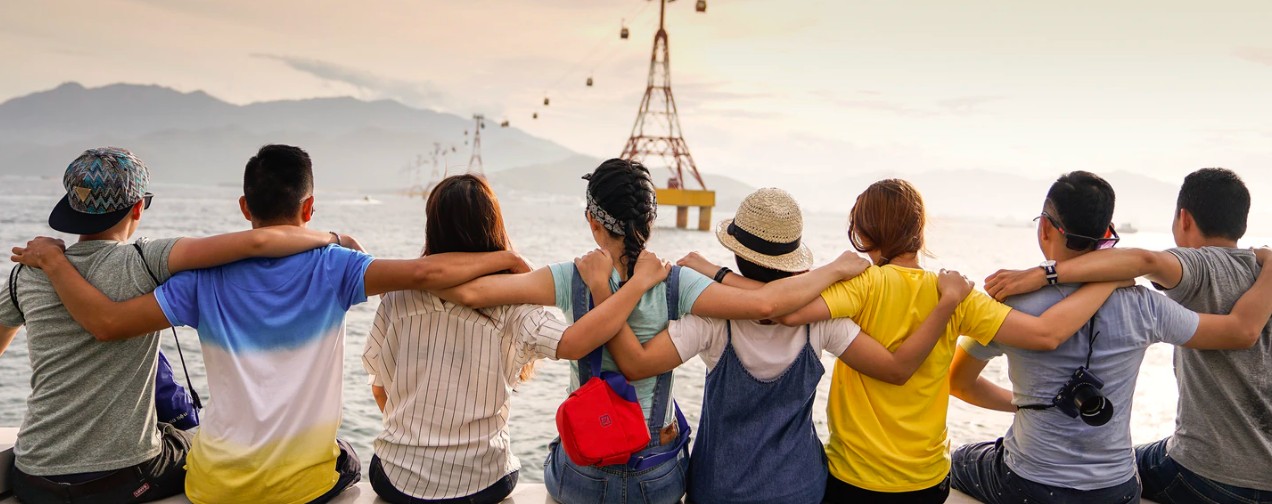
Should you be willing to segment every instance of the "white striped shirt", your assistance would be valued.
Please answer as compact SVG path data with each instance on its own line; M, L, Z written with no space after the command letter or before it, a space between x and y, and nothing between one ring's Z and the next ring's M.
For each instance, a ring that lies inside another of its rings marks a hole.
M400 291L383 295L362 359L373 385L384 387L387 394L383 429L373 446L392 485L404 493L420 499L447 499L470 495L485 489L521 466L511 451L507 426L510 394L524 364L539 358L555 358L557 345L567 325L539 306L515 305L484 309L482 313L444 301L423 291Z

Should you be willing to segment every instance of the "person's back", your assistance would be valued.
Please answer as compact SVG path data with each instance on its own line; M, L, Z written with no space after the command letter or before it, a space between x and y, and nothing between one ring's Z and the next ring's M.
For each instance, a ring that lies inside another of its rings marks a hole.
M1179 402L1174 435L1166 442L1169 456L1192 471L1210 479L1247 488L1272 491L1269 472L1272 468L1272 381L1267 372L1272 368L1272 324L1268 324L1253 347L1247 349L1215 351L1179 347L1175 349L1174 360L1179 391ZM1178 248L1167 251L1178 257L1182 268L1181 283L1163 293L1188 309L1203 313L1229 313L1239 298L1253 285L1261 270L1251 250L1223 247Z
M539 358L556 358L557 345L566 326L538 305L511 305L475 310L447 302L425 291L400 291L384 294L362 359L374 385L385 388L384 428L374 442L380 468L396 491L414 499L449 499L477 494L520 469L520 461L512 453L507 423L511 393L521 379L524 366ZM371 478L376 485L377 471L373 463Z
M0 323L16 327L26 323L32 372L32 391L15 448L16 465L25 473L40 476L59 475L105 471L134 465L157 456L160 450L160 433L153 401L159 333L103 344L71 318L43 271L25 267L16 277L17 307L13 305L7 292L0 303ZM112 299L127 299L150 292L154 286L141 256L132 245L107 240L74 243L66 251L67 258L86 279ZM176 239L142 242L150 269L162 280L169 276L166 259Z
M946 422L949 390L948 371L958 336L964 334L986 342L993 338L1010 310L975 290L959 304L942 337L910 380L898 386L870 378L841 362L835 364L828 410L831 436L826 448L831 474L852 485L878 491L907 492L931 487L941 482L948 474L949 464L946 452ZM920 269L888 265L871 268L856 278L833 285L822 295L833 318L851 317L865 332L888 348L895 348L922 323L938 302L937 274Z
M217 268L179 273L154 292L160 306L172 325L187 325L198 329L213 402L208 408L188 459L187 496L194 502L258 501L281 502L306 502L323 495L337 483L336 459L342 454L335 441L342 410L342 376L345 311L366 299L363 277L371 256L333 246L279 259L252 259Z
M1004 463L1027 480L1057 487L1088 491L1114 487L1134 478L1135 468L1130 431L1132 402L1139 369L1148 346L1158 341L1178 345L1191 339L1197 327L1197 315L1142 287L1118 289L1109 298L1086 328L1051 352L1024 350L994 342L984 346L965 340L961 347L978 360L987 360L998 355L1006 355L1015 404L1021 408L1003 439ZM1091 375L1103 381L1101 393L1112 408L1112 415L1104 425L1089 425L1050 405L1078 368L1087 365ZM1077 289L1077 285L1060 285L1009 298L1007 304L1024 313L1039 314Z

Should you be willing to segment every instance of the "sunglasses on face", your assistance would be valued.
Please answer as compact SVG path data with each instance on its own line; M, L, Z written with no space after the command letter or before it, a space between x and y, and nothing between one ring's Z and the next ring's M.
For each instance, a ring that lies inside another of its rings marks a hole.
M1089 249L1100 250L1112 248L1121 240L1111 223L1103 237L1097 238L1068 232L1064 230L1060 222L1044 210L1034 221L1044 218L1063 235L1066 237L1067 243L1072 248L1076 250L1085 250Z
M143 209L149 209L151 205L154 194L150 192L143 193L143 198L144 204Z

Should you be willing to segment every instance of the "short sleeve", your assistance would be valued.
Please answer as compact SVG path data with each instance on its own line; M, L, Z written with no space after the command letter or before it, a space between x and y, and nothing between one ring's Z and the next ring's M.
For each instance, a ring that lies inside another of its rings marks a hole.
M999 344L992 342L986 345L981 343L976 340L969 337L964 336L959 338L958 345L971 356L976 359L982 361L987 361L1004 354Z
M159 283L165 282L173 275L169 268L169 258L174 245L182 238L174 238L153 240L145 238L142 238L135 243L140 244L146 267L158 279Z
M993 339L1001 327L1012 308L991 298L983 292L974 290L956 308L955 315L960 334L970 337L981 344L987 344Z
M869 296L873 292L873 288L882 277L882 269L876 266L871 266L858 276L848 280L835 283L821 293L821 297L829 309L832 318L850 318L858 316L862 311Z
M505 328L511 332L520 349L527 353L533 352L535 357L555 360L557 356L557 349L563 334L568 326L554 315L542 307L533 305L517 305L506 312ZM533 359L523 359L528 361Z
M679 292L678 307L681 317L690 314L695 303L699 296L710 286L714 283L714 280L705 276L698 272L686 267L682 267L677 269L679 270L679 277L678 282Z
M1209 284L1208 274L1210 268L1205 267L1205 253L1199 249L1177 247L1166 251L1178 259L1181 265L1181 274L1179 283L1171 289L1163 289L1171 299L1197 299L1199 291ZM1154 283L1154 287L1161 287Z
M695 356L702 354L709 367L713 366L723 352L725 325L724 321L691 315L687 315L680 319L670 321L667 329L671 340L676 349L682 363L687 362ZM712 345L718 340L720 344ZM717 345L717 349L712 348Z
M346 311L352 306L367 301L365 282L365 273L374 258L368 254L334 245L329 245L324 252L325 270L333 276L338 288L337 295L342 306Z
M11 288L16 289L16 286L11 286L9 282L14 281L21 282L15 277L19 277L23 274L19 271L15 275L11 269L10 273L6 275L6 280L3 292L0 292L0 325L11 328L21 327L25 322L24 318L17 306L15 306L11 294ZM15 264L14 269L18 268Z
M1199 315L1162 295L1141 288L1146 310L1140 310L1139 314L1145 318L1142 322L1145 326L1153 329L1147 332L1156 336L1152 342L1162 342L1174 345L1182 345L1190 341L1196 332L1200 320Z
M837 357L842 355L851 344L861 333L861 327L850 318L838 318L819 323L823 341L823 350Z
M393 315L399 301L400 294L396 292L391 292L384 295L376 311L371 329L368 334L362 357L363 367L368 374L371 385L385 387L384 378L392 376L394 370L392 365L396 362L386 363L384 359L384 347L390 333L396 331L396 326L392 323Z
M162 284L153 292L161 309L171 325L175 327L179 326L198 327L199 323L198 295L199 269L177 273Z
M574 273L574 266L573 262L564 262L548 265L554 282L555 302L556 307L569 317L572 317L572 297L571 292Z

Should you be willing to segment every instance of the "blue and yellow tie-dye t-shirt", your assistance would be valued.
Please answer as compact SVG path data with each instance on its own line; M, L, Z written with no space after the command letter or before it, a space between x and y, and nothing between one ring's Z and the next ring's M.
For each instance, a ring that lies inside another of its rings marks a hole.
M202 424L187 459L186 495L194 503L246 502L298 503L311 501L331 489L337 481L335 463L339 453L335 438L341 419L345 312L353 305L366 301L364 275L372 257L334 245L284 258L247 260L216 268L178 273L154 292L160 306L173 326L190 326L198 329L212 400L202 418Z

